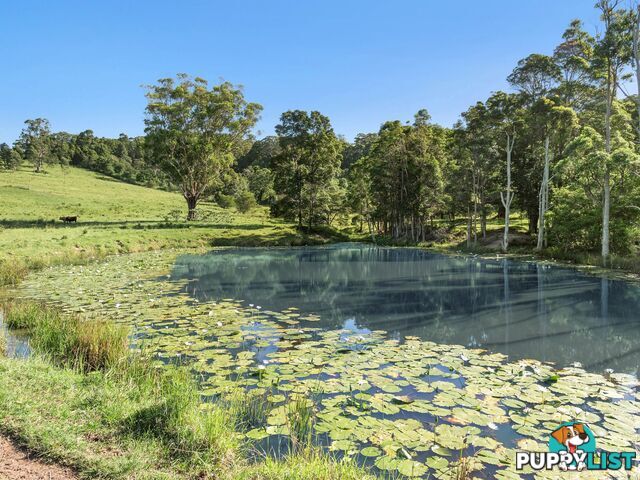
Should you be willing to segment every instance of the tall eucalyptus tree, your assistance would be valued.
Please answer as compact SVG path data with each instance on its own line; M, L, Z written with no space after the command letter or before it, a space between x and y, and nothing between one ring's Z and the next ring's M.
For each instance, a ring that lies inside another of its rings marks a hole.
M145 126L146 137L145 146L149 151L150 156L180 190L188 206L187 220L196 220L196 206L205 194L221 187L225 176L231 169L234 159L239 153L257 120L262 107L256 103L247 102L240 87L224 82L209 88L207 81L201 78L191 78L185 74L180 74L175 78L163 78L155 85L148 86Z

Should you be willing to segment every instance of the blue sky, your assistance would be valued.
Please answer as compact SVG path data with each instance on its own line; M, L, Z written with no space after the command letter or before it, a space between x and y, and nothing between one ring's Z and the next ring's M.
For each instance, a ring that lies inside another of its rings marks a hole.
M182 71L216 82L221 79L244 85L246 97L265 106L258 128L262 135L271 134L281 112L290 109L318 110L330 117L336 131L350 139L359 132L376 131L382 122L393 119L408 120L419 108L427 108L437 123L450 126L470 104L486 98L492 91L509 88L505 79L520 58L534 52L550 54L571 19L580 17L589 31L594 32L599 20L591 0L447 0L239 1L60 1L0 0L0 141L12 142L18 135L26 118L48 117L54 130L77 132L90 128L102 136L143 134L144 85Z

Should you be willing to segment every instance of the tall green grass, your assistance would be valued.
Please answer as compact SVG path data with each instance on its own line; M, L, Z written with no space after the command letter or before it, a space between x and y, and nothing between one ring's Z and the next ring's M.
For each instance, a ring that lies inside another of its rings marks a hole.
M290 433L292 452L296 454L306 451L313 445L313 435L316 418L315 413L315 406L314 401L302 395L297 395L290 400L287 409L287 425Z
M134 359L117 374L119 383L125 381L130 385L135 385L139 390L142 399L154 398L153 402L123 419L122 424L122 433L140 441L149 440L159 442L172 458L194 474L193 478L203 475L214 466L228 470L235 468L243 451L244 437L237 429L237 421L233 411L220 404L203 404L198 393L198 385L187 369L178 367L156 369L146 359Z
M338 460L317 449L307 449L306 451L291 455L282 460L267 458L259 464L239 472L233 476L233 480L374 480L379 477L374 476L357 466L355 462L349 459Z
M54 363L83 371L107 370L128 357L128 328L110 322L92 319L88 320L78 316L64 314L54 308L31 301L14 301L3 305L5 323L10 328L28 330L30 346L33 350L51 359Z
M272 393L268 391L249 390L239 387L223 398L219 400L232 415L235 420L238 429L246 431L262 426L266 423L266 419L271 409L271 405L267 397Z
M26 277L29 271L29 269L23 260L0 260L0 286L12 285L16 285Z
M121 253L122 246L116 251L104 249L97 247L92 247L79 250L69 250L52 254L41 255L37 257L4 259L0 259L0 287L18 285L31 272L58 265L83 265L102 258L114 253Z

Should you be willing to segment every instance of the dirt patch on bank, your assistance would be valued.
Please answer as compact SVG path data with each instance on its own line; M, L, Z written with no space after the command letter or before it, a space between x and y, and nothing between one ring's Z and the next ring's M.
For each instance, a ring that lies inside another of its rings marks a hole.
M54 465L48 464L37 458L33 457L26 451L17 447L15 444L3 437L0 437L0 480L76 480L77 476L69 469Z

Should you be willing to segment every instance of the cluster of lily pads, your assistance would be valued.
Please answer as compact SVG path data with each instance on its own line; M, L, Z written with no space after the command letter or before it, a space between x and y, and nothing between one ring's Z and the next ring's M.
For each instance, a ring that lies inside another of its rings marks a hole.
M596 436L598 449L609 451L639 451L640 396L636 377L610 372L604 375L586 372L579 365L560 369L534 360L509 361L504 355L455 345L441 345L411 337L392 340L383 330L366 333L347 330L325 331L314 326L318 316L292 308L277 313L239 298L200 302L187 294L187 280L173 281L168 274L176 253L149 253L113 257L104 263L48 269L33 275L20 287L20 295L56 303L67 311L108 318L132 326L132 347L151 353L160 365L178 363L189 366L200 380L203 401L224 397L240 389L264 403L265 414L250 425L245 434L263 449L275 448L295 434L290 405L303 399L312 413L313 440L341 456L355 457L360 462L390 474L411 477L450 478L463 468L480 479L557 478L557 471L515 470L515 451L547 451L548 435L564 421L586 421ZM583 472L580 478L627 478L629 471Z

